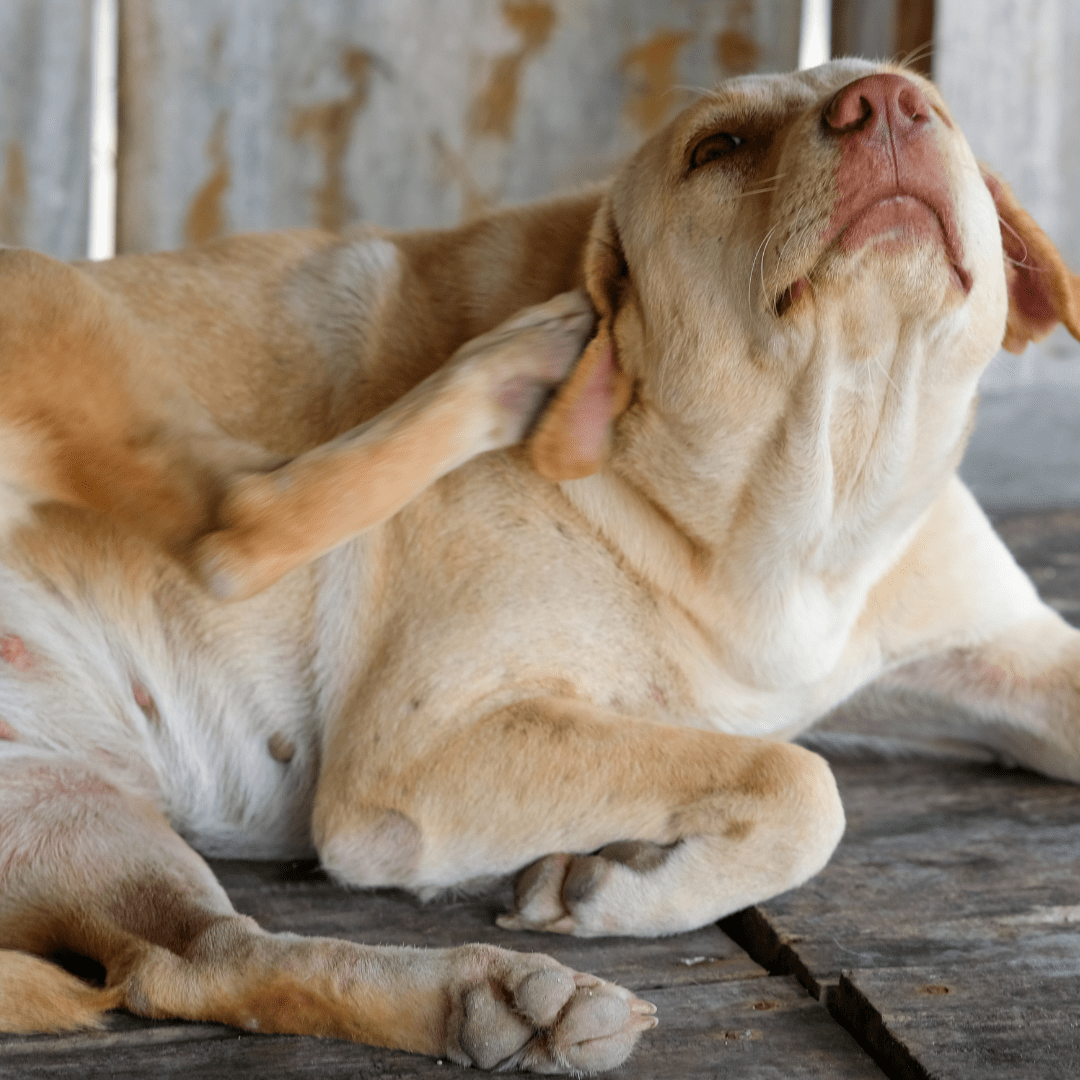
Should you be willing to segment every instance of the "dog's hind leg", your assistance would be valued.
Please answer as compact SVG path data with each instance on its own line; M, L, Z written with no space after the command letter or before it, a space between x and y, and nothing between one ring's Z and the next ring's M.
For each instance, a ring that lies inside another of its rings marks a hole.
M195 549L195 571L219 598L238 599L263 589L288 572L391 516L437 479L480 453L518 443L580 352L593 323L592 309L582 294L570 293L525 311L490 332L465 344L443 367L374 419L268 473L253 475L237 483L226 497L220 512L223 528L206 536Z
M367 947L346 941L265 933L251 919L237 913L210 870L147 802L121 792L103 775L75 760L31 751L0 757L0 978L15 980L0 990L0 1030L53 1031L89 1025L107 1008L122 1007L144 1016L223 1022L249 1030L332 1036L441 1056L486 1068L519 1066L545 1072L580 1072L613 1067L626 1057L641 1031L653 1025L652 1007L621 988L566 968L547 957L476 946L437 950ZM100 962L106 971L105 989L90 988L42 959L63 948Z
M438 741L430 756L414 758L400 775L374 762L369 746L361 754L332 733L316 798L313 832L323 863L335 876L355 884L401 886L423 892L517 870L535 861L517 883L517 911L502 924L587 936L611 934L663 935L695 928L801 883L823 867L843 833L844 815L833 777L824 760L798 746L640 720L573 699L536 698L511 705Z

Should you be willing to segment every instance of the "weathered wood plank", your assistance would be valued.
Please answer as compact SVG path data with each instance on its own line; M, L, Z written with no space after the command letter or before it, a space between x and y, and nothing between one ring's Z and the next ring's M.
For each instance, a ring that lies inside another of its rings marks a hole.
M848 816L848 831L829 867L807 885L758 906L779 944L789 946L818 986L837 983L842 969L946 965L1006 966L1020 954L1032 961L1080 963L1080 937L1075 931L1080 860L1080 789L1020 771L1009 771L995 766L927 761L836 763L834 767ZM759 946L751 953L762 960Z
M657 939L594 938L584 939L501 930L493 923L496 914L509 908L509 886L484 899L423 904L405 893L392 891L349 892L332 884L310 864L285 865L219 861L212 864L238 910L255 918L265 929L340 937L363 943L439 947L477 941L528 952L542 951L579 970L588 971L642 992L655 988L765 977L766 972L715 926L669 938Z
M1021 959L1002 978L999 973L938 967L851 971L843 977L833 1003L834 1010L852 1028L874 1031L875 1050L890 1076L1008 1080L1075 1080L1080 1066L1080 1025L1075 1012L1080 989L1080 965L1065 963L1051 970L1045 964L1029 969Z
M767 967L791 973L831 1003L867 1046L876 1049L889 1075L968 1078L1080 1074L1080 1044L1073 1024L1050 1020L1061 1001L1080 992L1080 942L1077 885L1080 880L1080 789L1022 772L981 765L918 761L914 762L837 762L834 766L848 813L848 832L830 866L807 886L772 900L723 924ZM1059 1073L988 1070L989 1060L1010 1066L1035 1059L1058 1062ZM928 986L948 986L948 994L918 989ZM839 992L833 990L846 969L848 981ZM1026 1035L1021 1020L1027 1014L1032 1022Z
M0 5L0 243L34 248L61 258L77 258L87 253L90 118L89 113L91 0L8 0Z
M653 995L664 1021L644 1038L635 1056L616 1074L625 1080L688 1080L722 1075L727 1080L880 1080L881 1072L849 1036L792 979L772 978L656 991ZM1 1047L3 1075L28 1079L45 1077L122 1078L224 1077L269 1080L280 1077L350 1078L374 1075L419 1080L458 1074L447 1063L335 1041L273 1036L253 1036L213 1025L169 1025L168 1029L198 1036L165 1044L130 1039L132 1020L125 1029L65 1038L8 1040Z
M453 224L490 206L540 197L556 189L602 178L668 115L727 73L791 68L797 56L798 5L790 0L749 0L671 5L654 0L396 0L320 0L222 4L215 0L125 0L122 18L119 250L169 247L231 231L301 225L337 228L362 218L395 228Z

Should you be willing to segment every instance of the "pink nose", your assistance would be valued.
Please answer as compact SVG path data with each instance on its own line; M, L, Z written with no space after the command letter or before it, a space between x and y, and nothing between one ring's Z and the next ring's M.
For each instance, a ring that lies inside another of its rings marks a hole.
M857 134L859 138L870 140L883 135L886 129L891 130L894 138L907 138L930 121L930 106L926 98L915 84L900 76L891 74L876 74L857 80L842 88L822 111L825 127L837 135Z

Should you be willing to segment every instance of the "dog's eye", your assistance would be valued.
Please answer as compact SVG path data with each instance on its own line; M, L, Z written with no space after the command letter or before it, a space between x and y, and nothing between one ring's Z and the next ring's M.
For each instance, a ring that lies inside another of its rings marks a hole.
M722 132L706 137L694 147L691 157L690 166L691 170L724 157L740 147L745 141L742 137L726 132Z

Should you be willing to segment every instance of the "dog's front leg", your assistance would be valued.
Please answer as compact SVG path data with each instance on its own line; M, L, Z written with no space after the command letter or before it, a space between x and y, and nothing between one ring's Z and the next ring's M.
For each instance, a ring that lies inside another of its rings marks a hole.
M263 589L287 573L391 516L438 478L481 453L518 442L580 352L593 323L592 309L582 293L568 293L521 313L494 330L465 344L444 366L384 412L359 427L269 473L253 475L237 483L226 496L219 514L225 527L204 537L195 550L195 571L220 598L239 599Z
M928 514L904 556L871 597L866 622L893 667L872 686L869 693L845 707L851 725L858 726L859 712L869 714L876 731L888 724L898 735L943 736L983 746L1005 758L1054 777L1080 782L1080 633L1040 600L1032 584L959 480L954 480Z
M566 968L548 957L477 945L434 950L364 946L340 940L267 933L236 911L206 865L145 801L125 795L99 773L75 760L33 752L0 760L0 1030L57 1031L92 1025L101 1011L122 1006L143 1016L222 1022L253 1031L331 1036L446 1057L465 1065L578 1073L614 1067L628 1055L641 1031L654 1025L653 1008L620 987ZM107 970L107 986L97 991L39 957L63 947L98 960Z
M638 720L575 699L533 698L505 708L436 742L428 755L411 759L396 747L396 768L372 770L372 754L348 744L358 729L345 726L331 737L316 799L314 832L323 862L335 876L357 885L393 884L424 892L529 866L517 883L515 912L502 924L584 936L614 934L661 935L695 928L803 882L826 863L843 831L844 817L833 776L822 759L794 745Z

